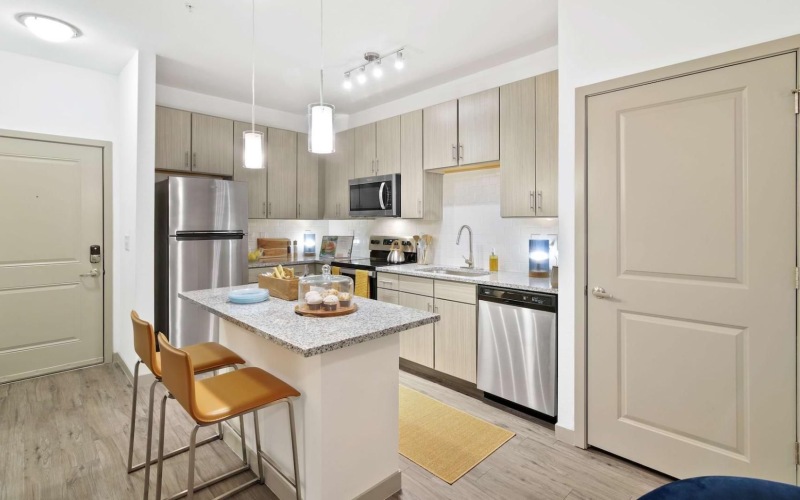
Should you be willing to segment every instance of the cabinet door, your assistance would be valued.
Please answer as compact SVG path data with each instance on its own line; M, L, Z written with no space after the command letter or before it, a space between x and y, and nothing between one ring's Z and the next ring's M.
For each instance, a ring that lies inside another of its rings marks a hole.
M190 163L191 141L191 112L156 106L156 144L155 169L187 171L191 170Z
M558 215L558 71L553 71L536 77L536 216L554 217Z
M319 180L320 164L320 155L314 154L308 151L307 134L298 132L297 137L297 219L320 219L320 184Z
M281 219L295 219L297 215L297 133L281 129L269 128L267 142L267 159L268 193L267 206L268 218Z
M423 165L425 170L454 166L459 164L456 151L458 140L458 100L453 100L423 109L423 132L424 136L423 147Z
M192 172L224 176L233 176L233 121L227 119L194 113L192 113Z
M386 175L394 173L399 173L401 168L401 116L393 117L376 122L376 162L375 167L376 175Z
M329 219L344 219L349 218L349 188L348 181L354 177L353 153L354 149L354 133L353 129L336 133L336 152L324 156L325 208L324 218Z
M434 324L428 324L409 330L400 333L400 357L430 368L434 368ZM432 311L433 307L433 298L403 292L399 292L399 305L428 312Z
M377 300L382 302L386 302L394 304L399 304L399 292L395 290L391 290L380 288L378 288L377 293Z
M243 167L243 133L251 128L251 124L237 121L234 125L234 163L233 180L247 182L248 186L248 217L252 219L267 218L267 181L266 154L263 160L263 169L248 169ZM256 124L256 130L262 132L262 151L266 152L267 128Z
M422 129L422 109L401 115L401 164L401 218L423 218L424 172L422 166L423 134Z
M500 87L500 131L501 217L516 217L535 216L536 164L537 141L536 124L536 107L537 95L535 77L523 80Z
M477 333L475 305L437 299L435 299L435 311L440 314L441 320L435 325L435 358L434 369L476 384Z
M376 128L375 123L370 123L353 129L355 145L354 156L354 164L355 178L369 177L376 175L375 170L376 148Z
M459 99L458 106L458 115L459 165L465 165L499 160L499 122L500 118L499 105L499 88L494 88Z

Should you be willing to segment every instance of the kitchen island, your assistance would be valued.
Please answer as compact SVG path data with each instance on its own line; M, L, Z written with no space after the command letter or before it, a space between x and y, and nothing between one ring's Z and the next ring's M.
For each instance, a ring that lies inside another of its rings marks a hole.
M302 498L309 500L322 499L384 499L400 489L398 446L399 339L396 333L438 321L440 315L367 299L353 298L360 309L353 314L332 318L314 318L299 316L293 311L296 303L275 298L259 304L238 305L227 302L228 293L233 289L254 287L247 286L185 292L179 296L219 317L219 341L242 356L248 365L265 369L297 388L303 394L295 404ZM294 488L272 469L276 467L289 477L293 475L288 413L284 404L259 411L262 435L262 447L273 463L267 463L267 486L281 498L294 498ZM252 419L245 420L248 449L254 450ZM225 432L225 440L235 451L240 449L237 433ZM231 427L238 430L238 422L232 420Z

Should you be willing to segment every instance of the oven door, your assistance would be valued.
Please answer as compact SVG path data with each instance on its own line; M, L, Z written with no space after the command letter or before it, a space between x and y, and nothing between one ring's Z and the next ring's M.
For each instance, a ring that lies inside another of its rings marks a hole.
M400 217L400 174L390 174L390 175L353 179L349 181L349 195L350 205L349 216L354 217Z
M375 300L377 299L377 272L373 270L368 272L369 278L369 286L370 294L369 298ZM349 268L345 267L340 267L340 274L350 277L353 281L355 287L356 277L356 269Z

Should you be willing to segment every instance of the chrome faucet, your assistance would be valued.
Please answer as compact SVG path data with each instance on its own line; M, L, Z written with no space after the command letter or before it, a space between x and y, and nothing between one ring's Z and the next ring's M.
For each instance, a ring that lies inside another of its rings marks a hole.
M460 242L461 235L464 229L466 228L469 234L469 259L465 256L463 257L467 265L466 267L469 269L474 269L473 248L473 233L471 227L467 225L462 225L458 233L456 244L458 245Z

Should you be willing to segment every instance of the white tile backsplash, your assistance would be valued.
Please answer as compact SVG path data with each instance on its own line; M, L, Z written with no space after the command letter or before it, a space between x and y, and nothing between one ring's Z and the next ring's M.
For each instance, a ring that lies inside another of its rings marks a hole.
M464 264L463 255L468 255L468 238L465 230L461 245L455 245L458 229L465 223L473 229L473 248L476 267L487 268L490 253L494 247L499 257L499 268L504 271L528 272L528 241L532 234L558 235L558 218L500 218L500 169L444 174L443 191L443 216L441 221L428 221L393 219L322 221L269 220L250 220L249 229L250 248L255 247L257 237L284 237L301 242L305 229L317 234L317 246L323 234L355 236L353 256L364 256L368 254L368 235L376 234L409 236L427 234L433 235L432 264L460 266Z

